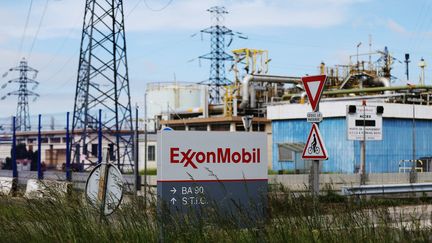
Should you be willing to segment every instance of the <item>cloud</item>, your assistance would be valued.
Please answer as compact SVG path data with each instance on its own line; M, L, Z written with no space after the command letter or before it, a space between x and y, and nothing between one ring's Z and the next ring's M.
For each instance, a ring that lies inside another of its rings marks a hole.
M199 30L211 24L210 16L206 9L216 5L226 6L229 13L226 17L226 24L232 28L265 27L303 27L316 28L327 27L342 24L347 17L347 11L350 6L364 2L366 0L293 0L289 1L279 0L242 0L238 1L220 0L190 0L174 1L162 11L151 11L147 6L156 9L163 5L155 0L147 0L146 4L141 0L129 0L124 2L124 8L126 27L127 31L162 31L185 30ZM61 1L50 1L40 31L38 38L42 39L69 36L73 30L81 30L84 12L84 1L63 0ZM1 29L3 38L21 38L27 11L27 6L21 2L16 4L5 4L0 9L0 19L2 23ZM36 32L44 7L45 1L34 1L27 32L27 38L33 37ZM74 32L73 38L80 38L80 33Z
M290 1L276 0L221 1L182 0L184 1L175 1L162 12L152 12L144 7L139 8L133 13L128 20L128 29L140 31L155 30L166 30L183 29L198 30L211 24L209 13L204 10L214 5L225 5L230 14L226 16L226 25L232 28L265 27L302 27L317 28L333 26L343 23L347 16L347 10L351 5L364 1L358 0L294 0Z
M83 16L84 4L77 4L77 1L63 0L65 1L49 1L46 13L43 19L38 37L42 39L65 36L69 33L71 28L81 28ZM2 22L1 31L2 29L2 34L11 38L21 38L24 31L25 21L27 14L27 10L28 6L18 3L14 5L2 6L0 8L0 19ZM29 24L27 28L25 38L33 38L37 31L43 12L45 1L34 1L31 13L29 17Z
M403 26L399 24L395 21L391 19L387 21L387 26L391 31L404 35L410 34L409 33Z
M193 33L211 25L210 14L205 10L218 4L226 7L229 12L225 22L228 27L237 30L254 29L258 31L270 28L326 28L343 24L350 18L349 13L351 8L357 4L362 4L365 0L216 0L173 0L171 4L162 11L152 11L148 9L142 0L126 0L124 4L125 23L127 32L150 34L157 32L168 33L175 31L183 31L187 33ZM29 60L29 64L40 71L38 78L41 84L36 91L41 93L41 99L30 106L36 110L44 110L43 107L49 107L51 103L56 105L51 108L58 110L72 107L77 68L79 41L80 41L85 1L70 0L50 1L38 35L36 45ZM0 27L0 75L9 67L14 66L19 59L18 48L23 33L29 1L0 1L0 19L2 23ZM28 51L37 30L39 22L43 12L45 1L34 1L29 23L24 41L23 53ZM142 67L147 75L160 72L160 65L149 57L144 60L136 60L131 68ZM16 105L16 97L9 97L0 104L4 113L13 115ZM151 8L158 9L170 0L145 0ZM0 80L0 85L10 78L12 74L6 78ZM60 93L60 95L48 95L48 93ZM12 90L13 86L8 86L8 90ZM0 96L7 90L1 90ZM142 76L138 71L136 77ZM66 45L60 44L66 40Z

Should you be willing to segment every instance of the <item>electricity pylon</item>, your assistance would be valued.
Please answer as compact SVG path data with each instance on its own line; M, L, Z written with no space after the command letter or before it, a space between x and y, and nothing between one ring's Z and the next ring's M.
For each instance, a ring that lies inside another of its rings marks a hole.
M16 131L27 131L31 130L30 118L29 103L29 97L34 97L33 100L34 102L40 95L36 93L28 89L28 84L33 84L32 90L34 90L39 84L39 82L34 80L37 76L38 72L39 71L27 65L28 64L24 57L20 62L19 66L15 67L9 69L9 72L14 71L18 71L20 74L19 78L14 79L10 80L6 83L1 86L2 89L6 88L9 83L19 83L19 89L8 93L1 98L2 101L8 96L18 96L17 108L16 115ZM31 78L27 77L33 72L33 77ZM2 75L5 77L8 75L8 72Z
M223 87L232 84L232 82L226 78L225 61L233 61L233 57L224 50L232 43L233 37L237 35L239 38L248 39L239 32L234 32L223 25L224 17L228 12L225 7L215 6L207 10L212 14L213 25L211 27L201 30L201 33L211 34L211 52L199 57L201 59L206 59L211 61L209 79L201 83L209 86L210 103L216 104L221 103L222 91ZM227 45L225 42L226 35L230 38Z
M103 133L102 146L107 149L108 159L115 162L121 170L129 170L133 168L132 154L133 136L128 70L126 51L126 43L123 4L123 0L86 0L77 79L72 127L72 132L81 135L74 135L72 148L73 163L83 163L88 167L96 164L99 160L89 150L89 145L93 146L98 143L97 133L99 120L98 115L99 110L103 111L102 127Z

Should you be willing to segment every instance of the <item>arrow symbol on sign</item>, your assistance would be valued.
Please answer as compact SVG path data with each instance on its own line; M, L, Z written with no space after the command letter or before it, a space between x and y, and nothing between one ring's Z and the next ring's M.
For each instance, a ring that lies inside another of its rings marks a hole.
M174 194L175 194L177 190L176 190L174 186L170 191L171 192Z
M173 198L169 201L171 201L173 205L174 205L177 200L174 198Z

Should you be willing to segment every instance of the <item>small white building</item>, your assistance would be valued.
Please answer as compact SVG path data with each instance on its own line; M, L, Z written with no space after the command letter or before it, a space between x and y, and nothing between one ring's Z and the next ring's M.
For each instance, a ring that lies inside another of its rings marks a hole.
M41 131L41 161L49 168L58 170L62 170L66 160L66 134L64 130L59 130L55 131ZM27 132L17 132L17 137L16 144L25 144L27 151L37 151L38 145L37 132L33 131ZM156 169L157 154L155 149L157 149L156 134L148 134L147 137L148 142L147 145L147 169ZM11 157L12 141L12 136L9 134L0 134L0 163L4 163L7 157ZM144 170L145 147L144 134L140 131L139 140L139 152L138 156L139 166L139 171ZM88 144L88 159L93 159L94 161L97 157L97 143ZM109 145L104 143L103 147Z

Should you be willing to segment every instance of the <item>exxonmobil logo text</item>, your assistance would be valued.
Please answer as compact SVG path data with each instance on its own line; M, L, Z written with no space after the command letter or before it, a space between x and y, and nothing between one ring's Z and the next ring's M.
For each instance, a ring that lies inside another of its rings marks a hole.
M192 149L182 150L177 147L170 147L170 163L182 163L184 167L190 166L196 170L198 164L209 163L236 163L234 164L243 163L261 163L260 152L260 148L254 148L250 150L243 148L239 151L235 151L228 148L218 148L214 151L193 151Z

